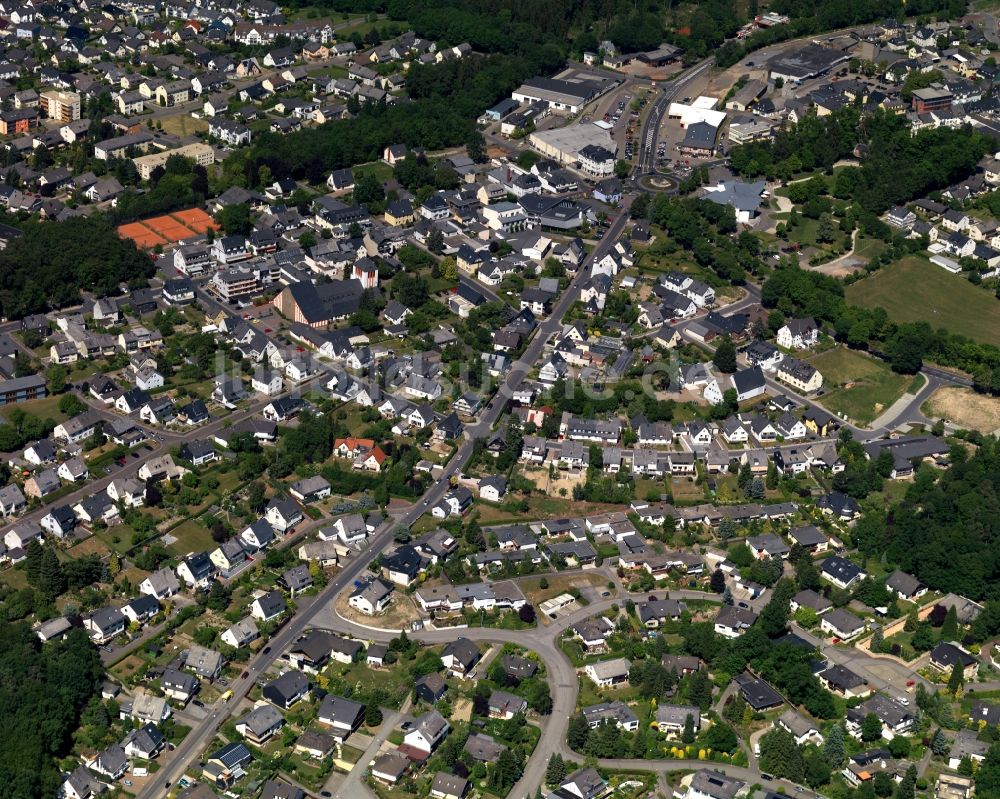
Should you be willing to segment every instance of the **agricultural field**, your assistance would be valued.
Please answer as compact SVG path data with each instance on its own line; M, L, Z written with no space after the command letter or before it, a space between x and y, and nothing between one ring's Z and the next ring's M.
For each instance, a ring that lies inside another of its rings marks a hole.
M870 308L883 307L894 321L901 322L926 321L935 328L944 328L950 331L982 342L1000 346L1000 302L990 293L973 285L961 277L949 273L920 256L910 256L846 288L846 297L850 303Z

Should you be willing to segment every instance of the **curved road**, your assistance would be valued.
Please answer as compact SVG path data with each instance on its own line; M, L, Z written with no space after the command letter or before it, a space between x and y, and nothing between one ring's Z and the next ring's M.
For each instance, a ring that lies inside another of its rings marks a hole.
M257 679L308 626L323 607L354 581L372 559L387 547L397 526L410 526L430 507L437 503L450 488L450 479L459 473L471 456L474 438L486 435L499 418L506 401L536 363L544 344L561 326L561 320L579 293L581 284L588 278L593 261L604 256L617 240L628 220L627 207L613 222L604 238L586 259L568 288L560 297L550 316L539 325L535 335L498 389L498 396L487 406L478 423L467 428L468 436L458 448L438 479L425 493L420 501L410 506L395 518L391 517L369 537L365 550L350 560L316 597L303 599L298 611L279 631L250 664L247 677L235 680L230 686L234 697L227 703L217 702L203 722L189 734L177 748L169 763L163 766L156 776L138 795L138 799L157 799L180 778L211 741L217 729L230 718L241 701L250 691Z
M523 775L507 796L514 798L528 797L544 783L544 775L550 757L554 754L579 762L585 757L570 748L565 741L569 720L575 714L579 688L577 671L558 644L564 632L577 623L630 599L635 601L645 599L650 592L626 593L596 601L554 621L546 626L516 631L479 627L449 628L409 633L412 638L428 644L439 644L451 642L459 635L480 643L513 643L535 652L545 664L553 705L551 714L542 718L542 734L534 751L526 763ZM690 760L598 759L599 765L614 769L643 772L654 772L662 776L679 770L710 768L750 782L761 782L761 771L755 766L743 767L709 761ZM398 631L384 630L355 623L342 617L331 603L327 627L363 640L386 643L396 635ZM678 599L706 599L714 596L701 591L672 590L668 596ZM801 786L775 779L775 787L781 785L791 792L803 792ZM368 765L360 763L356 767L364 768Z

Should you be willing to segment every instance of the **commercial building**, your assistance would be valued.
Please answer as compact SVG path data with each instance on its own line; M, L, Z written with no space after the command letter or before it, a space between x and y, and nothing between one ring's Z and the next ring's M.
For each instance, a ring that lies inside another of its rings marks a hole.
M933 85L927 87L913 90L911 102L913 111L920 114L950 109L953 97L951 92L939 85Z
M573 80L567 80L556 78L534 77L526 81L512 93L512 98L523 103L542 101L548 104L550 108L575 113L579 112L585 104L617 85L618 81L599 77L595 75L576 73Z
M612 137L607 130L591 123L583 123L560 128L532 133L529 137L529 143L541 153L563 165L579 164L591 174L603 176L613 174L616 146ZM600 157L585 157L595 153Z
M849 60L850 54L833 48L811 43L795 51L781 54L771 59L768 63L769 78L773 79L781 78L787 82L798 83L822 75L834 67Z

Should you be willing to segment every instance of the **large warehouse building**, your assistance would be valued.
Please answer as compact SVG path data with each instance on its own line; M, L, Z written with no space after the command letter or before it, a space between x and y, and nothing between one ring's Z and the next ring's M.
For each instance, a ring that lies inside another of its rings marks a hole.
M535 132L529 135L529 143L542 154L564 165L582 161L580 152L589 147L597 147L606 150L613 156L616 152L616 145L608 130L592 123L580 123L561 128Z
M796 83L819 76L836 66L849 60L850 54L831 47L810 43L795 51L777 56L769 60L767 66L771 80L780 78L787 82Z
M546 102L552 109L564 111L574 114L580 111L584 105L617 85L619 81L602 77L596 74L579 71L570 71L566 77L558 78L535 77L526 81L512 93L512 98L522 103L530 103L538 101Z

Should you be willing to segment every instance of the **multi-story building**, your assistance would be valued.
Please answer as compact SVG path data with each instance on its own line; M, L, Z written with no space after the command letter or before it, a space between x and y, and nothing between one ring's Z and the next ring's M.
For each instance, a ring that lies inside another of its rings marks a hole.
M44 92L39 95L39 108L49 118L61 121L63 123L68 123L81 118L81 99L79 93L63 91L52 90Z

